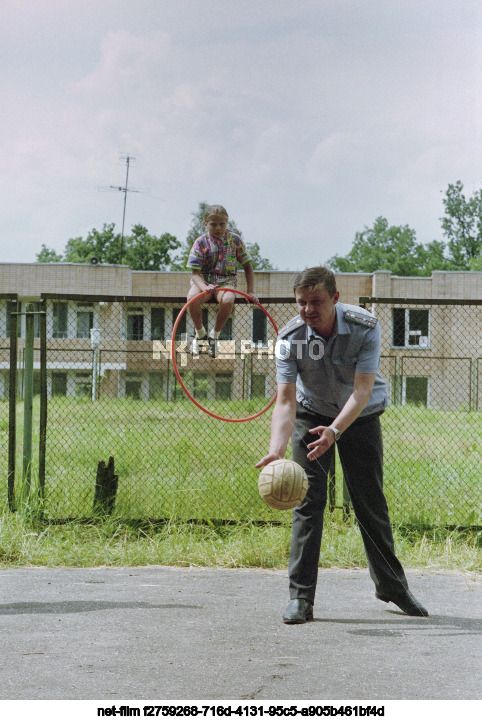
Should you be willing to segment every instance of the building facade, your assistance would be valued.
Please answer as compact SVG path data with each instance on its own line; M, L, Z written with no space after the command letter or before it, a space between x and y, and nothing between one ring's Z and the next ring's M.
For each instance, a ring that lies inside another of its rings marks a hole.
M18 340L20 367L25 340L25 310L47 313L47 395L83 395L173 401L184 397L172 367L170 340L189 287L189 272L134 271L125 265L37 264L0 264L0 400L9 397L9 342L13 307L19 311ZM416 403L440 409L479 409L482 402L479 391L482 367L482 306L474 302L482 298L482 272L434 272L430 278L394 277L386 270L370 274L356 273L336 274L341 301L357 305L363 300L379 319L382 332L382 372L389 384L392 402L399 404ZM188 378L194 396L201 399L271 397L275 391L274 352L277 330L296 314L292 290L294 271L260 271L255 273L255 291L269 315L239 299L221 337L221 353L215 360L202 356L194 359L189 352L189 338L195 333L188 312L178 321L176 340L179 344L178 369L182 377ZM38 387L40 315L34 315L35 359L35 380ZM209 303L204 307L204 325L212 327L217 305ZM245 291L245 280L241 274L238 289Z

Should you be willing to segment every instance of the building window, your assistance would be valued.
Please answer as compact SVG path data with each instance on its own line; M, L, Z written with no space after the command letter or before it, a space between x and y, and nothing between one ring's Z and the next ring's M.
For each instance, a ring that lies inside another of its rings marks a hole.
M149 399L162 399L163 395L164 381L163 374L159 372L149 372Z
M252 374L251 379L250 397L253 398L265 397L266 393L266 374Z
M429 309L422 309L394 308L392 312L392 347L415 348L429 348Z
M267 345L267 317L261 309L256 307L252 309L252 341L254 344L263 346Z
M177 341L181 341L187 332L186 327L186 313L184 313L181 319L177 328L175 339ZM174 328L175 323L178 316L182 308L172 308L172 327Z
M205 400L208 398L209 382L207 373L193 373L193 397L197 400Z
M53 319L52 338L67 338L68 318L68 307L67 302L53 302Z
M171 400L176 401L187 401L187 397L178 380L176 375L175 374L171 375L173 380ZM184 383L185 381L185 373L180 371L179 370L179 374Z
M165 309L162 307L151 307L151 340L156 340L161 341L165 340Z
M413 404L428 407L429 403L429 378L422 376L391 376L391 402L395 405L400 405Z
M207 332L209 333L210 328L209 327L209 310L207 307L203 307L202 310L202 323Z
M428 403L428 395L429 381L428 377L414 376L407 376L405 379L405 387L404 400L406 404L410 403L411 404L421 405L427 407Z
M141 387L142 381L138 374L136 373L133 374L128 372L126 375L125 386L125 396L137 400L141 399Z
M82 303L77 303L76 320L76 338L85 339L90 339L90 332L93 327L94 312L91 303Z
M232 394L232 373L220 373L216 374L215 385L215 395L216 399L223 400L231 400Z
M127 312L127 339L133 341L142 341L144 337L144 316L142 308L129 308Z
M221 330L219 334L219 340L233 340L233 320L232 316L230 316Z
M91 396L92 390L92 374L89 372L79 372L75 374L75 394L78 396Z
M56 395L67 396L67 372L52 372L52 395Z
M11 314L17 312L19 313L21 310L21 303L17 303L14 301L7 301L6 326L6 337L10 337L11 329L11 324L10 326L11 318ZM21 338L21 316L17 314L17 336Z

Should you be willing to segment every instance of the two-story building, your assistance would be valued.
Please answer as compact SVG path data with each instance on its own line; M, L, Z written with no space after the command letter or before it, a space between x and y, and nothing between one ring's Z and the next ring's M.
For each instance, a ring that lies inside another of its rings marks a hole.
M0 399L8 397L9 361L8 353L12 304L18 300L21 309L45 310L47 323L47 379L49 395L91 395L93 383L96 392L105 396L173 400L183 397L173 372L170 349L173 327L184 304L189 282L189 272L134 271L126 266L52 263L53 264L0 264ZM482 306L474 302L482 298L482 272L433 272L432 277L395 277L385 270L370 274L358 273L336 274L341 301L357 305L363 297L380 321L382 333L382 372L389 383L392 401L401 404L415 402L438 408L480 408L482 401L479 391L482 365ZM294 271L256 271L256 292L269 315L240 298L221 336L221 353L214 361L206 356L194 357L186 351L194 329L187 311L178 322L176 340L185 342L178 359L179 371L187 377L195 397L245 399L260 396L271 397L275 391L274 354L276 330L296 314L292 289ZM18 316L19 364L21 368L25 334L25 314ZM215 303L204 305L204 326L212 326L216 309ZM34 325L35 346L39 347L40 315L36 315ZM38 385L39 356L36 352L34 365ZM239 290L245 290L244 277L240 275Z

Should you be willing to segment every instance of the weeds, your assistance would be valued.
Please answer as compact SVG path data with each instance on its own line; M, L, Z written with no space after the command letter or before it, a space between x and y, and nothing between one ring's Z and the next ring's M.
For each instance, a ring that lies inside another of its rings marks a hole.
M115 517L79 522L74 521L58 524L42 521L25 507L14 513L5 511L0 519L0 567L43 566L91 567L96 566L138 566L153 565L283 569L287 567L291 532L290 524L260 525L253 522L243 522L230 525L187 522L173 519L161 524L144 523L136 525ZM453 570L478 573L481 567L481 533L457 531L411 531L401 528L394 531L397 554L405 566L438 570ZM340 522L327 516L319 566L345 568L366 567L366 559L360 534L356 524Z

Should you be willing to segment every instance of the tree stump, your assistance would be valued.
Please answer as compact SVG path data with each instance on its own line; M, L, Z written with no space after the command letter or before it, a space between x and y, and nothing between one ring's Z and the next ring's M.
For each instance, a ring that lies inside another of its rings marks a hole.
M114 458L110 457L107 466L103 460L98 463L94 496L93 509L95 515L110 515L113 513L118 485L118 477L114 472Z

